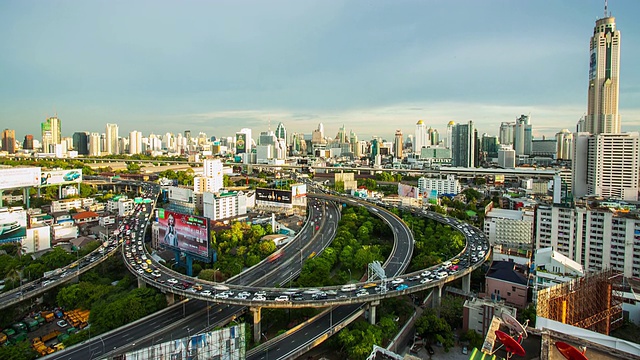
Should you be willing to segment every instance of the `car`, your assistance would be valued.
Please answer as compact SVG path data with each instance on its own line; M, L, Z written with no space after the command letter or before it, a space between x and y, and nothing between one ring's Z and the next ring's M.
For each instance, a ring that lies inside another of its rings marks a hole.
M145 269L139 268L136 270L138 274L144 274L144 270Z
M467 346L463 346L462 349L462 354L467 355L468 353L468 351Z
M275 298L276 303L277 302L288 302L289 300L289 296L285 295L282 295Z
M431 277L427 277L425 278L424 278L421 280L420 281L421 284L424 284L433 280L432 279Z
M252 301L266 301L266 297L262 295L257 295L253 297Z
M421 273L421 277L424 278L428 277L432 274L431 273L430 271L425 271Z
M217 293L215 296L215 298L224 299L226 299L230 296L225 292L221 292L223 293Z
M178 282L179 281L173 278L170 279L168 279L167 282L171 284L177 284Z
M401 291L406 289L409 287L405 284L401 284L396 287L397 292L398 291Z
M63 176L64 181L73 181L78 179L81 177L81 173L76 171L73 171L68 173Z
M297 301L301 301L305 300L304 296L301 294L297 294L292 297L292 300Z
M412 276L408 278L408 280L413 281L418 280L422 277L419 275L414 275L416 276Z
M64 320L60 320L56 323L59 327L63 328L67 326L68 325L66 321Z
M356 293L356 297L366 296L369 295L369 292L365 290L361 290Z
M425 348L427 351L430 356L431 354L431 356L435 354L435 352L433 348L432 348L430 344L427 344L425 347Z
M212 294L210 290L205 290L203 291L199 294L206 296L211 296Z
M400 284L404 282L404 279L400 278L396 278L392 280L391 283L396 285Z

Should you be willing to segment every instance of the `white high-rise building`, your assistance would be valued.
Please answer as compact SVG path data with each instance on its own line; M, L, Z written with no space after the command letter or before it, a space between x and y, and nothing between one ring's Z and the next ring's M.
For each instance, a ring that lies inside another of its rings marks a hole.
M459 180L453 175L447 175L446 179L440 178L432 178L422 177L418 179L418 188L421 194L426 197L432 190L436 190L438 196L445 194L458 194L461 190L461 186Z
M500 149L498 149L498 166L506 169L511 168L515 168L516 160L516 152L512 149L511 145L502 145Z
M424 124L423 120L419 120L416 124L414 140L413 145L413 153L419 156L422 148L430 145L428 134L428 130L426 124Z
M194 177L194 192L200 193L209 192L213 193L218 192L224 187L223 178L223 163L218 159L205 159L203 165L203 177Z
M92 156L100 156L101 153L100 144L101 146L100 135L101 134L94 132L90 134L89 145L89 155Z
M640 262L637 257L640 252L640 215L635 207L623 202L589 200L577 203L575 207L570 207L559 205L538 205L536 212L536 249L550 247L562 254L582 265L587 272L610 268L614 270L623 272L625 277L640 277Z
M505 145L512 145L514 142L515 123L509 122L502 122L500 126L499 139L500 144Z
M616 30L615 18L610 15L605 4L604 17L596 21L593 34L590 40L590 59L587 115L585 122L586 131L592 134L611 133L621 133L621 119L618 112L619 98L620 48L620 31Z
M118 124L106 124L106 144L105 153L112 155L120 153L119 149L118 132Z
M142 133L138 131L135 130L129 133L129 154L140 154L142 151Z
M533 225L534 213L532 209L511 210L494 208L485 215L484 228L484 232L492 245L502 245L504 247L530 250L533 242Z
M447 125L446 135L445 142L445 148L451 149L452 141L452 137L453 127L455 126L455 122L454 121L450 121Z
M567 129L563 129L555 135L556 139L556 159L561 160L571 160L572 158L573 138L573 134Z
M572 174L572 187L574 196L579 197L590 195L597 195L602 197L634 201L638 200L638 187L640 183L640 135L636 132L629 133L618 133L591 135L587 133L575 133L574 140Z

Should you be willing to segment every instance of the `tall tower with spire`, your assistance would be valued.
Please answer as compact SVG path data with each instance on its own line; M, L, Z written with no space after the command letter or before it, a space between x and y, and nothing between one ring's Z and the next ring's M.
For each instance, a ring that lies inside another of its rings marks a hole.
M615 19L608 10L607 0L605 0L604 17L596 21L593 34L590 40L590 60L588 90L588 106L585 124L585 130L593 135L604 133L621 133L621 120L618 111L619 100L620 48L620 32L616 28Z

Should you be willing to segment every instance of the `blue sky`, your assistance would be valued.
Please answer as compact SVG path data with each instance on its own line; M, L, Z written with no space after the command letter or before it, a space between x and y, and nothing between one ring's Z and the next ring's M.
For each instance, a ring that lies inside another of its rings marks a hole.
M75 131L103 132L106 122L119 123L121 137L133 130L162 134L166 132L203 131L210 136L230 136L243 127L251 127L255 134L283 122L289 131L309 133L322 121L328 136L335 136L342 123L365 140L375 135L391 140L396 128L410 135L419 119L442 132L449 120L460 122L473 120L481 133L497 134L500 121L512 121L520 114L531 114L535 137L551 136L564 127L574 131L577 120L585 113L588 64L588 43L596 18L603 15L603 0L547 0L525 1L500 0L396 1L237 1L66 1L4 0L0 2L0 44L4 44L0 62L0 121L2 128L14 128L19 140L29 133L40 139L39 123L56 112L63 123L63 135L69 136ZM640 57L640 0L609 0L609 6L622 33L620 107L624 131L640 131L640 67L635 65Z

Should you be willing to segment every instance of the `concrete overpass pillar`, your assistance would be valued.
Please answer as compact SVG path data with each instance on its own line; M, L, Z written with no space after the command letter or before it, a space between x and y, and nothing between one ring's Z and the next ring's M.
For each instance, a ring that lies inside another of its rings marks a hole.
M250 310L253 314L253 328L254 342L258 344L261 340L261 307L251 307Z
M470 287L471 277L471 273L468 274L462 277L462 291L467 292L465 293L470 293Z
M168 292L168 293L165 294L167 303L167 306L173 305L175 302L175 297L173 293Z
M432 295L432 307L434 308L438 308L441 304L442 289L442 285L440 285L436 288L433 288Z
M376 323L376 306L380 303L377 301L370 303L369 314L369 320L371 325L375 325Z
M144 288L146 287L146 283L140 278L138 278L138 288Z

